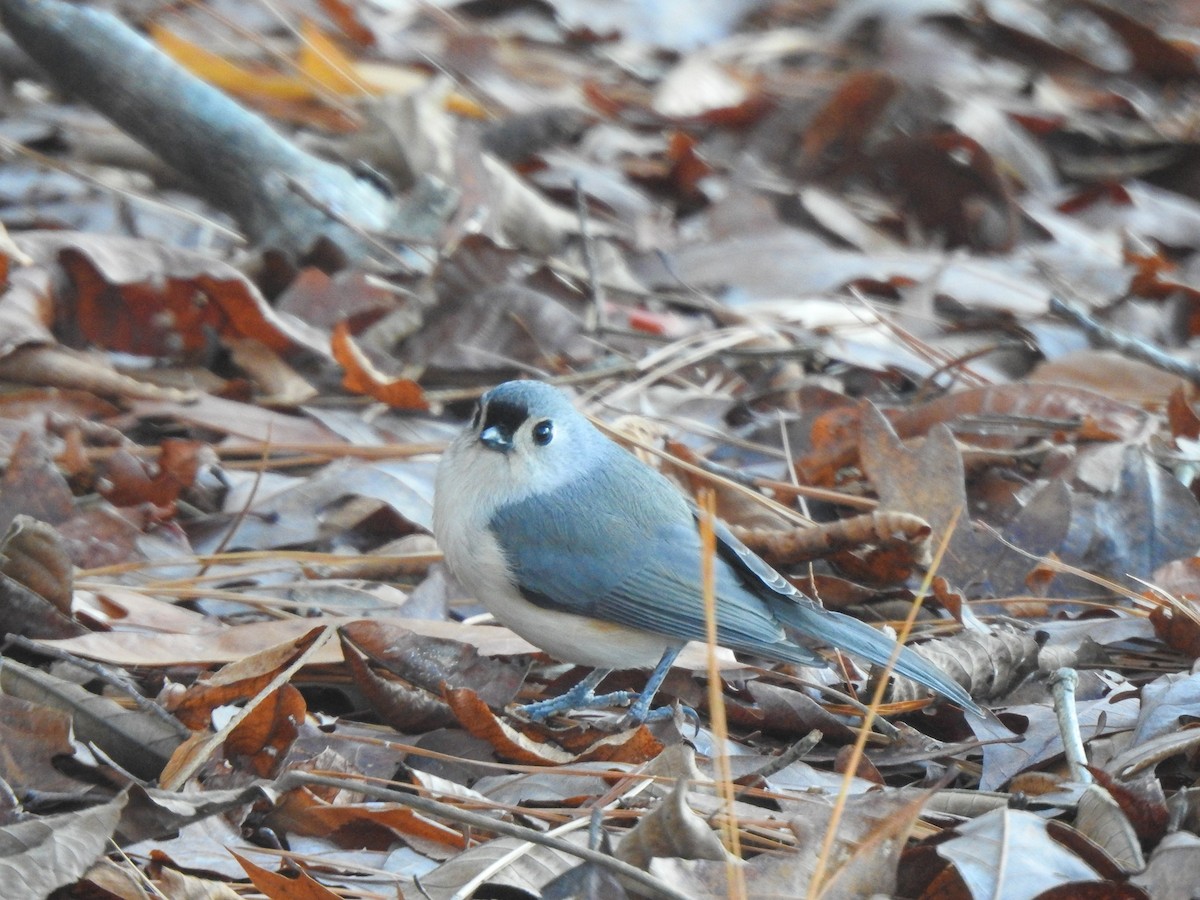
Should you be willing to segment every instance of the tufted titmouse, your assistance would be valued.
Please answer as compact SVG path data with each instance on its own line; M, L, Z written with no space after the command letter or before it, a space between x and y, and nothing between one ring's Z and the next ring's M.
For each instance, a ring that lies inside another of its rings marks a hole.
M471 423L448 447L437 470L433 530L452 572L502 623L555 658L597 670L563 696L523 707L536 720L567 709L626 704L634 697L626 691L597 697L593 691L611 669L655 667L646 687L633 703L627 719L637 722L648 718L650 702L684 643L706 638L701 581L701 549L694 509L670 481L599 432L557 389L534 380L502 383L481 398ZM854 618L827 610L797 590L717 522L717 555L714 562L719 644L761 657L810 665L828 665L822 657L787 635L787 628L812 641L839 647L879 665L888 662L895 644L891 638ZM966 690L933 665L905 647L895 665L896 671L929 687L971 711L980 712Z

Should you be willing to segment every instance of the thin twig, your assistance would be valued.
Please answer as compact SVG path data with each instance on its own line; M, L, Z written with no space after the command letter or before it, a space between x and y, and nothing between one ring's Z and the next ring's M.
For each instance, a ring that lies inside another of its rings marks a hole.
M221 538L212 555L220 556L224 552L244 522L255 501L270 459L271 441L271 428L268 424L267 436L263 444L259 465L248 496L245 502L234 517L231 526ZM198 577L203 577L207 572L211 564L205 562L198 573Z
M579 222L579 231L581 240L583 260L587 277L589 297L592 305L592 318L591 325L593 330L600 331L606 329L607 321L605 306L606 298L604 288L599 279L593 241L590 231L586 197L579 178L575 178L572 185L574 193L576 210Z
M813 729L803 738L786 749L777 756L770 757L764 765L750 773L738 779L738 784L750 784L756 781L762 781L782 771L808 754L820 743L824 736L820 729Z
M1065 300L1052 296L1049 302L1049 311L1077 325L1088 337L1094 345L1113 349L1130 358L1141 361L1174 375L1184 378L1200 386L1200 367L1175 357L1140 339L1121 333L1102 323Z
M1080 730L1075 694L1079 679L1076 670L1065 667L1059 669L1051 676L1050 685L1064 749L1065 758L1068 765L1072 780L1081 783L1090 783L1094 780L1087 768L1087 759L1086 750Z
M728 749L728 731L721 674L716 652L718 641L715 577L716 540L716 494L711 488L705 488L698 498L702 514L699 518L701 549L701 571L706 631L708 694L711 726L716 747L715 760L718 788L726 810L722 825L727 853L725 863L727 889L732 900L743 900L748 896L742 864L739 828L736 812L736 790L733 780Z

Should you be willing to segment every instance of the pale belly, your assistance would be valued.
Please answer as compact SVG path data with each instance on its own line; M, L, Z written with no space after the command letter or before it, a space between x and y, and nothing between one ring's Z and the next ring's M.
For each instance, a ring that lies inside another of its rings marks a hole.
M593 619L543 608L529 602L513 589L490 587L474 591L477 597L500 622L525 639L560 661L600 668L650 668L655 666L667 648L681 646L683 642L655 634Z
M526 600L513 588L507 564L496 540L484 529L451 517L448 525L443 515L438 537L448 565L464 588L485 606L502 624L558 660L574 664L603 668L649 668L655 666L667 648L682 646L683 641L643 631L538 606Z

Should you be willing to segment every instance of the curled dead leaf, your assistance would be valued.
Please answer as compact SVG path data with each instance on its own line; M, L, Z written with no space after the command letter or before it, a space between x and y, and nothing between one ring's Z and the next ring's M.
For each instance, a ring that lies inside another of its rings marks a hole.
M547 729L531 726L525 730L517 730L495 715L475 692L466 689L446 690L446 700L462 725L473 735L488 742L501 758L529 765L564 765L575 762L604 761L640 763L653 758L662 751L663 746L644 725L616 734L606 734L591 742L587 748L578 754L569 753L548 740L540 738L551 734Z
M348 390L369 396L397 409L412 410L427 410L428 405L421 388L415 381L405 378L389 378L374 365L352 338L347 323L341 322L334 328L331 343L334 359L344 368L343 385Z

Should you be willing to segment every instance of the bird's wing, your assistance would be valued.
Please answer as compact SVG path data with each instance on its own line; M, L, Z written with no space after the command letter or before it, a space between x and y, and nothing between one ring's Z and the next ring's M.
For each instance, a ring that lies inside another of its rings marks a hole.
M822 609L819 603L800 591L735 536L725 523L718 520L714 524L714 531L717 542L717 552L746 582L755 591L766 592L772 602L782 602L815 609Z
M499 510L490 523L523 596L534 604L685 640L703 640L706 635L701 576L701 547L690 507L677 490L650 469L612 468L620 473L620 483L608 472L583 480L550 496L535 495ZM765 600L745 585L742 577L719 554L714 562L719 642L728 647L808 664L824 664L821 658L789 641ZM759 560L765 573L774 573Z

